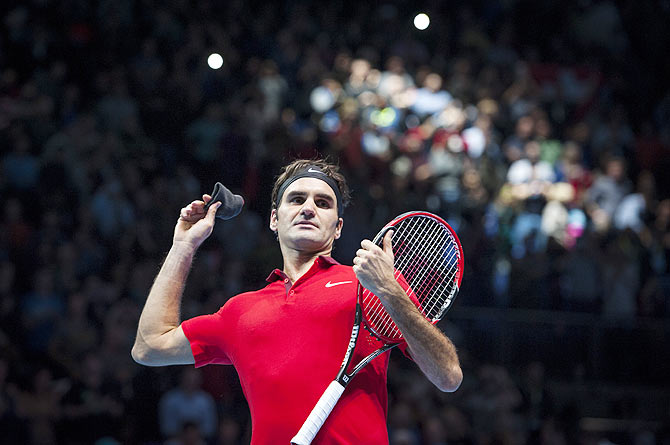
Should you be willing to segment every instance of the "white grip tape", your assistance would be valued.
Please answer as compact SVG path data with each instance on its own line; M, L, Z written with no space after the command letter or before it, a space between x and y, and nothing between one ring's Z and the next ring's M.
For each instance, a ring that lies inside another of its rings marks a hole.
M341 396L345 388L337 381L333 381L327 388L307 418L299 431L291 441L291 444L298 445L309 445L325 422L337 402Z

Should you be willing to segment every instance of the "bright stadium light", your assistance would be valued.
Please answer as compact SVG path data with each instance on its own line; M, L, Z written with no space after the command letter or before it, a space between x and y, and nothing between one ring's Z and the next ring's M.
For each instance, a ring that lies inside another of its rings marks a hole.
M414 26L419 30L423 30L427 29L430 23L430 19L428 15L424 13L420 13L415 16L414 21Z
M216 69L214 70L221 68L223 64L223 59L221 55L217 53L214 53L210 54L207 60L208 66L212 69Z

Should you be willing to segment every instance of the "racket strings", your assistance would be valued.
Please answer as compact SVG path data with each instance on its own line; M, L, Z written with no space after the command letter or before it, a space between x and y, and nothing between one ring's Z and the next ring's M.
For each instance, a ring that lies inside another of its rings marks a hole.
M418 282L420 286L429 283L425 275L434 273L435 269L432 264L428 264L430 260L426 261L425 258L434 258L438 249L439 249L444 245L445 239L444 232L442 231L438 240L433 239L431 244L431 250L427 252L415 252L414 251L410 261L406 255L404 259L405 265L401 261L396 267L402 271L404 268L406 274L412 278L412 285L415 286ZM418 295L423 295L422 289L417 289ZM422 239L416 244L423 245L425 240ZM407 264L407 268L403 267ZM416 273L418 269L420 272Z
M444 311L441 303L446 302L457 291L456 282L456 274L458 270L459 251L451 234L448 230L444 229L439 240L433 244L434 249L428 253L429 259L415 279L412 280L412 285L417 287L415 291L419 298L425 316L433 321L438 320ZM415 274L419 263L414 261L414 269L410 272Z
M409 279L412 290L416 294L425 316L433 321L439 319L443 311L439 303L446 300L456 291L454 279L458 269L459 249L450 231L441 224L429 218L421 218L420 224L415 224L414 229L408 236L417 237L417 242L413 243L414 250L410 256L405 255L396 266ZM431 250L425 251L424 246L431 246Z
M434 219L426 216L416 216L407 218L394 227L393 235L394 257L394 276L425 317L434 322L440 319L457 291L458 269L461 254L458 244L450 230ZM362 295L363 312L371 329L381 337L398 340L402 338L402 334L386 311L381 302L374 294L364 289Z

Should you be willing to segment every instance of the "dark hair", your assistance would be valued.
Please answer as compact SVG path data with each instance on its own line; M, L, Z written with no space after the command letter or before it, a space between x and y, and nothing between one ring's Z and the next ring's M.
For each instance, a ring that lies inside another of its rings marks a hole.
M324 173L336 182L342 199L342 207L344 208L350 203L350 192L345 178L340 171L339 166L330 163L325 160L319 159L314 160L298 159L283 167L282 171L276 180L272 192L272 209L276 209L280 203L277 203L278 193L283 183L302 170L310 166L318 167Z

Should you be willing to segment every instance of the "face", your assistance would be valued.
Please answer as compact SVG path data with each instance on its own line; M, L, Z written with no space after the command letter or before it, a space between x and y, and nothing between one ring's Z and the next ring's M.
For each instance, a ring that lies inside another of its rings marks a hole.
M314 178L300 178L292 183L285 191L277 209L272 210L270 221L270 228L277 233L281 246L307 252L330 252L334 240L340 237L343 220L338 215L336 197L333 191L324 181Z

